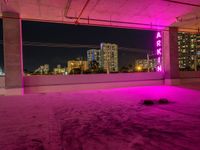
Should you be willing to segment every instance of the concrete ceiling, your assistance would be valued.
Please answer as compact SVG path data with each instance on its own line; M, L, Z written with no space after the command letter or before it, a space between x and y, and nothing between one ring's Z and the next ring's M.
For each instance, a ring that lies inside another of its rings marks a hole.
M3 11L7 11L16 12L20 13L21 18L25 20L34 20L52 22L68 23L72 24L77 23L82 24L86 24L102 26L108 26L129 28L152 29L163 29L169 26L176 26L180 28L180 30L197 30L200 26L200 1L198 0L136 0L0 0L1 10L1 16Z

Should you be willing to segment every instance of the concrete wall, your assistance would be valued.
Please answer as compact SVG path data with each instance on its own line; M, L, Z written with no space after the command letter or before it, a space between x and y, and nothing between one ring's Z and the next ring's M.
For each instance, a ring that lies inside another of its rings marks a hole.
M139 81L123 82L116 82L98 83L80 84L63 85L55 86L57 85L39 86L28 87L24 88L24 93L26 94L43 93L60 92L74 92L88 90L97 90L104 89L121 88L127 87L142 86L152 86L162 85L164 84L164 80L147 80L143 81Z
M0 76L0 88L4 88L5 86L5 77L4 76Z
M196 71L183 71L181 72L180 73L180 77L181 79L188 78L200 78L200 71L194 72Z
M185 85L189 86L198 85L199 87L200 83L200 78L183 78L185 79L180 79L180 81L179 85Z
M61 75L45 75L25 76L24 79L24 83L25 87L36 86L40 86L57 85L61 85L80 84L101 83L103 83L108 82L106 83L115 82L125 82L138 81L157 80L163 80L163 73L153 72L151 73L126 73L108 74L110 75L104 74L100 74L80 75L65 75L67 76Z
M163 64L165 75L165 79L177 79L179 78L179 74L178 57L178 41L177 43L178 37L178 28L174 27L171 27L167 29L169 30L164 30L163 33Z
M20 17L18 13L8 12L3 12L3 39L4 57L4 61L5 81L5 88L18 88L23 87L23 70L22 51L22 36L21 21Z

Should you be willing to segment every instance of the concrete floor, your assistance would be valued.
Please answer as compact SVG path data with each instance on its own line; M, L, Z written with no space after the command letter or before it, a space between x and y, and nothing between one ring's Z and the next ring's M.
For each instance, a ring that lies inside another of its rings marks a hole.
M30 94L11 96L0 96L0 149L3 150L95 150L171 150L199 150L200 144L200 85L184 85L180 87L166 86L152 86L99 90L95 90L65 93L65 92L50 93ZM170 104L165 105L157 104L150 106L144 106L141 104L143 99L153 99L157 100L160 98L166 98L170 100Z

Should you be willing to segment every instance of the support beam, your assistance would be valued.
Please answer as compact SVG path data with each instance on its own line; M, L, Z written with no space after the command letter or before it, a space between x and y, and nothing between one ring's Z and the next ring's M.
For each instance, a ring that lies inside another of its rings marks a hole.
M179 73L178 56L178 28L174 27L171 27L167 30L163 31L163 62L165 74L165 81L168 82L168 80L171 84L173 80L175 82L179 80Z
M5 78L5 88L19 88L23 87L23 72L22 53L22 36L21 21L20 17L18 13L8 12L3 12L3 40L4 54L4 58Z

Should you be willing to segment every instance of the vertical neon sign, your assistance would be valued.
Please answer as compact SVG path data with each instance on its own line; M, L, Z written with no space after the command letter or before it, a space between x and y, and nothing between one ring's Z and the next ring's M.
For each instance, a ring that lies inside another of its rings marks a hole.
M160 31L159 30L156 34L156 50L157 60L157 64L156 68L157 72L161 72L162 70L162 65L161 61L162 55L162 36Z

